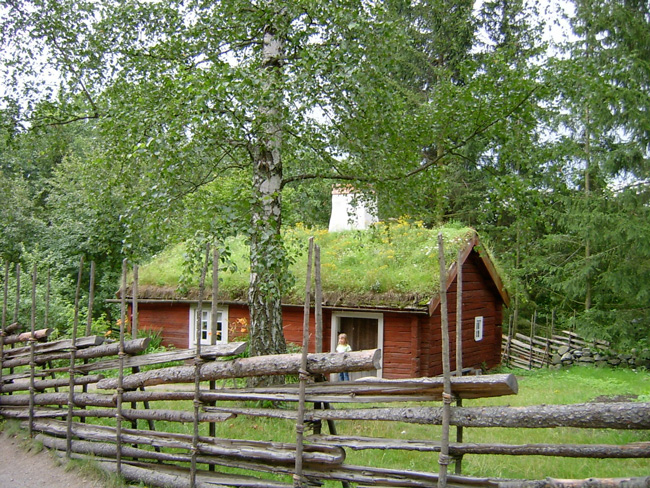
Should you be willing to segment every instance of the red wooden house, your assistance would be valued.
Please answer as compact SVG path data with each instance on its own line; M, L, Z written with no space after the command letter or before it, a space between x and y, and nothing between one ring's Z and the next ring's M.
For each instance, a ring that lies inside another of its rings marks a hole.
M364 266L368 273L377 273L376 292L357 288L354 292L334 286L327 277L333 273L344 273L340 247L328 255L327 250L342 232L322 243L323 305L323 350L335 350L338 332L346 332L354 350L380 348L384 354L382 368L376 372L377 376L387 378L408 378L442 374L441 353L441 327L439 286L433 278L438 263L435 249L437 232L419 229L417 234L429 244L425 264L415 264L416 271L433 274L429 291L393 290L379 282L382 275L398 273L409 264L401 261L393 271L382 262L390 260L391 252L368 252L369 243L360 245L376 260ZM470 229L463 229L461 236L454 239L454 261L458 255L461 260L450 265L447 282L447 295L453 369L455 365L456 298L458 269L462 266L462 332L464 368L490 368L500 364L502 309L509 304L509 297L491 259L481 246L477 234ZM211 328L210 295L204 300L202 318L197 317L197 300L188 293L181 295L172 287L143 283L138 290L139 328L161 332L165 344L183 348L193 347L197 322L201 327L201 338L206 344L231 341L246 333L249 316L244 292L219 291L218 322L215 328ZM302 344L303 298L296 294L287 296L283 311L284 332L287 342ZM314 309L309 320L314 331ZM350 285L354 288L355 276L349 276ZM396 239L394 243L399 253L400 242ZM313 333L309 349L314 350ZM216 339L211 337L211 330L216 330ZM295 288L304 288L304 282ZM155 267L155 261L148 267Z

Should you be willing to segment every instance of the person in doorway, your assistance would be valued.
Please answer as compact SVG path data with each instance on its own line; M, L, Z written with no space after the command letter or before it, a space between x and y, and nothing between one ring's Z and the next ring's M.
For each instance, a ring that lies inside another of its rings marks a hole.
M338 343L336 349L337 353L343 353L353 351L348 341L347 334L341 332L338 337ZM349 374L346 370L345 372L339 372L339 381L349 381L350 379Z

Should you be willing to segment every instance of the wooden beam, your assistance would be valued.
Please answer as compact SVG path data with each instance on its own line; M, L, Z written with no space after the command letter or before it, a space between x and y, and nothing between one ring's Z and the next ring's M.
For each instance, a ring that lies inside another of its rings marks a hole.
M462 443L450 443L450 455L455 456L469 454L483 454L525 456L530 455L582 458L650 458L650 442L639 442L622 445L590 444L529 444L521 445ZM320 444L334 445L357 450L375 449L382 450L400 450L424 452L440 452L440 442L423 440L393 439L365 437L313 435L306 437L308 441Z
M450 424L468 427L542 428L563 427L588 428L608 428L626 430L643 430L650 429L650 403L620 402L622 403L598 403L563 405L545 405L522 407L452 407ZM306 420L364 420L397 421L421 424L440 425L442 420L442 409L433 407L407 407L405 408L383 408L332 410L314 410L306 414ZM296 413L289 411L248 408L210 408L206 407L205 411L228 412L242 415L294 419Z
M396 398L408 395L421 396L431 400L440 400L443 386L443 379L439 377L396 380L389 380L374 378L366 378L344 385L336 383L314 383L306 385L306 394L309 402L323 401L347 403L365 402L364 397L388 397L392 396ZM518 390L518 384L515 376L511 374L502 374L498 375L468 376L451 378L452 391L455 397L466 399L493 397L516 394ZM277 399L284 401L297 401L297 388L295 384L277 386L272 388L238 389L221 389L214 391L205 391L206 398L217 400L231 400L248 399L252 400Z
M194 349L181 349L124 358L124 367L138 367L176 361L182 361L194 358L196 354ZM233 343L202 346L201 351L201 359L211 360L220 357L233 356L239 354L245 350L246 346L246 342L231 342ZM115 359L78 366L77 370L87 372L99 370L116 369L119 365L119 360Z
M204 364L201 369L201 381L205 381L241 377L277 375L298 374L301 366L301 354L283 354L236 359L229 361L221 361ZM332 353L310 354L308 358L308 365L307 370L312 374L324 374L343 371L365 371L380 368L381 351L377 349L362 351L354 351L347 353ZM170 367L131 375L124 378L124 389L134 389L146 386L173 383L191 383L195 381L195 368L191 366ZM106 378L98 383L97 387L101 389L113 389L117 387L117 380L113 378Z

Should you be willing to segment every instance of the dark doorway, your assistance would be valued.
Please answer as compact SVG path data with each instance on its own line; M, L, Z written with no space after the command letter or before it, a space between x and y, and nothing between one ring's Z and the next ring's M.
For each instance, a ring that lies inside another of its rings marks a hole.
M362 317L345 317L341 316L339 319L339 333L346 333L348 337L348 341L353 350L365 350L378 348L378 319ZM350 373L350 379L352 380L363 377L370 376L377 376L377 370L371 370L362 372Z

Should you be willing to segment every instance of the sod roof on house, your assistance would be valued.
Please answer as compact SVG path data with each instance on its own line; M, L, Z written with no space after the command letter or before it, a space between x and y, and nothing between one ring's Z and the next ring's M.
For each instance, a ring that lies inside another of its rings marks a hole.
M309 237L314 236L315 242L321 248L321 270L324 301L326 305L354 307L424 308L439 291L438 233L442 232L445 244L445 259L448 266L456 261L459 250L471 245L476 234L470 227L448 226L437 229L428 229L404 222L374 224L370 230L333 232L299 227L288 229L283 233L287 249L294 260L291 270L296 282L283 299L283 303L301 305L304 301L307 254ZM198 274L183 287L178 287L184 270L185 246L181 244L167 250L139 269L139 298L168 300L193 299L198 298ZM231 260L236 266L219 272L219 301L246 301L250 267L247 247L243 238L231 238L227 242ZM205 287L207 300L211 298L211 277L207 278Z

